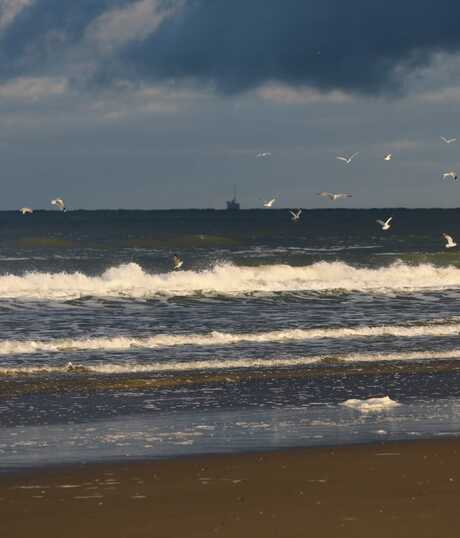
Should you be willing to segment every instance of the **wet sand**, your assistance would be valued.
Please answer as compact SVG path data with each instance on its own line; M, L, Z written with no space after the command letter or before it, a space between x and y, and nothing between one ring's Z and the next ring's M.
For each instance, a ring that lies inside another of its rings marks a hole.
M291 538L297 537L408 538L458 537L460 533L460 439L331 448L318 448L242 455L208 456L149 462L83 465L20 472L0 475L0 535L5 538L90 538L94 537L127 538L173 538L236 537Z

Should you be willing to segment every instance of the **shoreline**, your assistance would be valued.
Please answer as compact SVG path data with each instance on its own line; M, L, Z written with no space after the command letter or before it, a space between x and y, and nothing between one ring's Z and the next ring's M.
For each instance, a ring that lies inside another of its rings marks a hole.
M222 458L248 458L252 456L262 457L266 455L274 455L281 456L285 454L303 453L307 451L331 451L343 449L382 447L391 447L391 445L411 445L415 443L454 441L460 441L460 434L452 434L435 439L431 436L414 438L409 440L389 439L348 442L341 444L307 445L295 445L287 447L260 449L248 449L221 451L212 451L200 453L190 453L170 454L162 456L158 455L144 457L140 456L117 456L96 460L73 462L66 461L31 464L30 466L16 466L12 465L2 466L0 461L0 477L13 477L42 475L72 472L92 469L96 471L100 468L113 467L152 465L156 463L171 462L180 462L187 461L191 463L201 460L212 460Z
M224 451L214 451L194 453L185 453L145 456L117 456L78 462L73 461L41 462L25 466L20 465L16 466L12 465L2 466L0 461L0 477L15 477L31 475L52 474L62 472L73 472L79 469L84 470L94 469L96 472L99 468L108 467L114 467L152 465L165 462L180 462L187 461L191 463L195 461L231 458L240 458L244 459L256 456L261 458L265 455L274 455L278 456L299 454L307 452L318 452L342 450L365 449L384 447L390 448L394 445L403 446L424 443L435 443L454 442L459 441L459 459L460 457L460 432L445 435L435 438L428 433L426 437L415 437L411 439L395 439L359 440L337 444L328 443L311 445L302 445L282 446L278 448L256 449L247 448Z
M198 538L209 536L238 537L255 536L289 538L315 534L322 537L343 536L382 538L387 536L452 537L460 533L460 512L457 501L460 495L460 439L442 439L292 449L236 454L193 456L157 460L66 465L0 474L0 507L3 536L11 538L68 536L89 538L103 536L119 537Z

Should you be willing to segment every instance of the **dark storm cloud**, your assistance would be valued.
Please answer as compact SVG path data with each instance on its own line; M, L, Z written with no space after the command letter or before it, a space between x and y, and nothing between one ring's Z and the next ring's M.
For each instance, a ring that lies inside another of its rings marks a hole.
M131 74L136 77L190 79L214 84L221 90L231 92L243 91L273 80L296 85L309 85L324 89L339 89L369 93L389 92L398 90L406 72L429 61L431 53L439 51L456 51L460 46L460 31L459 27L460 3L452 0L358 0L345 2L341 0L189 0L180 15L165 21L157 33L125 50L123 64L132 68Z
M369 94L397 92L402 87L406 74L416 67L428 63L433 52L454 52L460 48L459 14L460 4L454 0L350 0L176 0L183 7L163 20L159 27L148 36L138 36L100 58L97 82L104 85L120 78L142 81L182 80L214 85L223 92L240 92L274 81L295 85L304 85L326 90L337 89ZM25 8L0 38L0 77L5 78L52 66L53 61L63 63L63 51L77 47L89 25L101 14L113 8L135 6L136 0L36 0L32 7ZM165 6L173 5L175 0L139 0ZM90 60L97 63L97 53Z

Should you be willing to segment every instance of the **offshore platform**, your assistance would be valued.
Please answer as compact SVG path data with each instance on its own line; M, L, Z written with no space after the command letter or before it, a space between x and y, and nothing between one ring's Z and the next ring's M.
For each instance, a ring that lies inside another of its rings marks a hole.
M237 200L236 189L236 185L234 185L233 190L233 199L226 202L227 208L227 210L232 210L232 211L236 210L240 210L240 205L238 201Z

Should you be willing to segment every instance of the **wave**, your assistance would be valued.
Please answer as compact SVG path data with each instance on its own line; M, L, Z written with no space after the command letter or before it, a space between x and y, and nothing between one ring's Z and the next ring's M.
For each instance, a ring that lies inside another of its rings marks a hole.
M321 262L297 268L287 265L269 265L253 267L241 267L230 264L220 264L203 271L185 271L156 274L145 272L136 262L109 268L99 276L88 276L80 272L70 273L63 272L55 273L29 272L19 276L10 274L0 276L0 298L12 298L64 300L88 296L109 297L148 298L158 296L189 296L199 294L219 295L261 292L268 293L296 291L318 291L337 290L371 292L384 292L394 290L446 289L460 287L460 269L451 266L439 267L430 264L410 265L398 262L388 267L374 268L357 268L342 262Z
M61 366L44 366L0 367L0 375L9 376L16 375L60 373L83 373L116 374L147 373L180 372L189 372L196 371L238 369L288 367L312 365L322 359L314 357L301 357L299 358L271 359L232 359L223 361L219 360L205 360L189 362L155 362L147 364L123 363L102 363L87 365L75 365L71 363Z
M209 333L178 335L161 334L149 337L138 338L122 336L73 339L58 339L45 341L37 340L10 340L0 341L0 355L23 355L39 353L58 353L88 351L121 351L137 349L151 349L184 346L208 346L212 347L233 345L243 343L273 343L291 341L290 342L323 339L344 339L390 337L414 338L421 337L446 337L460 335L460 323L447 323L445 324L429 324L409 326L365 326L346 328L295 329L250 333L228 333L213 331Z
M428 351L373 353L357 353L343 354L271 359L229 359L201 360L192 362L182 361L139 363L128 361L114 363L104 362L77 364L68 363L60 366L34 366L0 367L0 376L36 375L85 373L100 374L170 373L205 371L222 371L236 369L254 369L261 370L279 368L308 366L323 363L328 364L331 360L336 364L345 363L392 362L446 360L460 360L460 348L440 352Z

